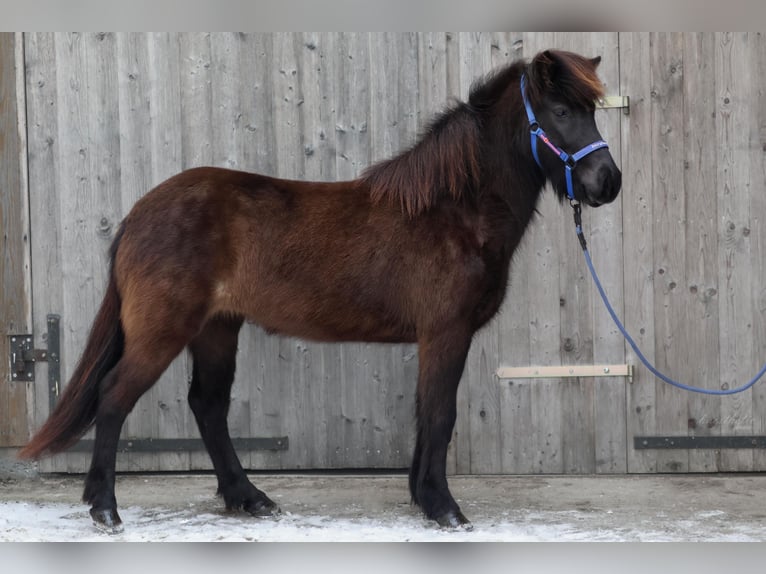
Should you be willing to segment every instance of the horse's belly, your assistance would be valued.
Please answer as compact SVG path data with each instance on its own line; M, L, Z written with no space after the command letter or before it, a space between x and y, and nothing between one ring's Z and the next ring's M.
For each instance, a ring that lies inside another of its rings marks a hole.
M378 306L361 306L352 301L327 294L305 293L297 289L273 290L265 288L238 304L226 305L228 311L244 315L248 321L264 328L267 332L311 340L329 342L352 341L379 342L415 342L415 329L405 321L394 319L394 313L385 312Z

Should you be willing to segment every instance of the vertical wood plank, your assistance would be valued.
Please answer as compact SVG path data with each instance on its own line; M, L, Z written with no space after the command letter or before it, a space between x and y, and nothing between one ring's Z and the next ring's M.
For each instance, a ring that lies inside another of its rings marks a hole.
M33 329L35 336L35 345L44 345L43 333L47 333L45 311L61 313L63 296L59 288L61 273L61 254L56 244L61 236L56 166L58 160L59 134L58 130L56 60L54 38L51 33L29 33L24 35L24 54L26 73L27 118L30 221L30 226L36 235L31 247L32 274L35 278L32 284L32 297L34 302ZM49 414L49 391L47 383L34 385L34 408L32 427L38 430ZM59 458L40 461L40 471L47 472L64 469ZM37 367L37 379L47 381L47 363Z
M273 86L273 115L275 142L276 176L295 180L301 178L303 169L302 136L300 132L300 111L297 104L301 99L296 40L293 34L276 32L273 36L273 64L271 79ZM311 455L310 448L313 413L309 410L304 395L306 384L304 373L310 361L310 349L304 342L288 337L278 337L280 368L274 375L280 392L280 404L290 406L281 410L282 427L290 429L290 450L282 455L282 465L294 464L298 466L307 461Z
M522 242L512 261L508 289L505 301L495 321L498 343L498 365L530 365L531 341L529 333L530 325L530 306L527 299L530 288L528 271L531 264L533 247L527 236ZM535 444L532 414L532 387L530 381L500 381L499 386L501 448L500 473L538 473L540 457ZM524 44L531 40L520 33L495 33L492 40L492 63L494 68L524 56L530 56L537 46Z
M152 179L155 186L183 169L182 154L182 114L179 41L178 33L150 33L147 38L148 46L150 86L150 129L152 145ZM155 385L142 399L154 413L157 423L154 436L169 438L182 438L189 435L195 425L186 400L191 369L188 363L188 355L184 350L171 364ZM190 453L162 453L157 462L158 468L165 471L189 469Z
M119 173L119 135L112 127L117 124L118 97L116 68L111 65L117 55L114 34L84 34L56 34L55 41L58 63L62 73L57 76L59 138L61 142L59 170L61 187L69 192L59 196L62 221L62 233L60 247L62 251L63 293L62 315L68 319L62 336L62 382L68 380L84 347L93 317L102 297L108 277L108 250L116 222L120 218ZM81 467L83 455L67 454L68 468L74 472Z
M592 453L586 456L594 458L585 465L598 473L625 472L627 467L626 452L627 439L625 402L626 392L624 379L596 379L582 381L587 394L592 392ZM623 270L622 237L623 233L622 196L616 202L589 211L586 224L590 249L596 259L601 280L619 316L624 316L623 291ZM602 302L585 268L584 260L573 234L572 213L565 213L562 242L567 248L566 263L569 273L584 274L592 309L592 326L593 363L623 363L625 356L625 343ZM619 94L619 46L617 33L572 34L567 44L569 48L588 57L602 56L597 74L604 83L607 95ZM611 154L617 166L621 167L621 132L622 110L596 110L596 121L602 137L609 143Z
M277 173L275 121L273 121L275 92L273 83L274 63L274 34L268 33L251 34L215 34L213 42L213 51L222 67L213 69L228 86L226 92L219 95L213 89L214 140L229 148L225 157L221 156L214 162L223 168L234 163L238 168L273 175ZM245 325L240 332L240 349L235 387L249 394L250 427L237 430L241 436L283 436L291 434L282 421L281 386L285 371L285 362L280 353L280 341L256 327ZM282 468L285 453L258 451L243 455L243 463L251 468Z
M470 435L471 425L471 419L469 393L470 393L469 385L461 383L458 388L457 399L457 413L455 426L448 450L448 466L450 473L466 474L470 472L471 449L471 439ZM448 100L464 99L461 70L461 49L460 34L456 32L447 32L444 36L446 92Z
M29 437L30 413L27 406L28 383L13 381L9 361L9 340L7 335L31 333L31 295L28 290L30 283L29 251L30 241L27 190L21 162L26 153L19 129L19 102L19 94L24 94L23 73L17 73L17 65L24 65L17 57L18 50L17 42L24 42L20 35L6 32L0 34L0 191L0 299L0 447L15 447L24 445Z
M525 297L529 304L529 365L559 365L563 359L561 351L561 340L577 340L577 336L565 331L578 323L575 315L574 321L561 314L569 307L581 313L584 309L561 288L574 284L560 264L564 247L561 238L561 231L565 224L563 209L551 188L546 186L538 205L539 217L530 225L525 241L529 247L527 264L528 290ZM575 438L582 430L578 428L569 428L569 437L565 428L570 412L578 410L575 399L578 394L579 381L540 380L527 381L531 395L531 424L528 451L532 456L534 473L565 472L567 461L567 448L576 450L583 443ZM561 38L552 33L525 34L523 41L524 55L531 60L538 52L553 47L560 47ZM566 306L560 305L563 296Z
M715 35L710 33L692 33L686 32L683 41L684 142L683 151L685 210L683 230L685 237L685 275L678 280L672 303L678 314L679 345L674 373L681 381L691 381L697 386L712 389L720 388L719 374L718 287L718 237L716 179L716 154ZM688 433L697 436L720 435L720 398L697 394L688 394ZM689 472L710 472L718 469L714 450L691 450L689 454Z
M370 118L371 95L370 62L370 35L362 33L340 33L337 39L337 65L335 69L336 149L336 174L339 180L353 179L371 162L371 147L368 129ZM361 464L365 427L367 420L363 399L365 395L364 382L369 379L366 361L369 356L369 346L364 344L348 344L340 346L339 369L339 384L335 387L330 400L333 405L329 413L332 424L328 438L330 444L335 446L331 453L331 465L337 467L357 467Z
M501 458L501 438L499 391L495 371L498 359L498 341L493 322L474 335L470 351L467 358L461 384L467 387L468 403L467 407L470 456L468 470L472 473L487 473L498 472ZM464 101L468 100L471 86L491 70L492 64L491 34L487 32L459 33L460 75L460 98Z
M374 33L370 39L370 90L371 94L370 123L370 152L373 161L390 157L410 147L416 141L419 117L419 41L415 33ZM368 464L383 467L408 467L415 437L415 390L417 378L417 345L380 345L370 347L369 365L372 370L370 406L370 423L367 428Z
M137 200L150 190L156 182L152 172L152 84L147 37L143 32L117 35L117 67L119 94L119 115L118 126L121 139L120 164L121 212L126 215ZM145 397L140 399L123 427L123 437L152 437L156 431L157 413L150 400ZM159 464L158 456L133 453L118 457L118 469L137 470L144 464L148 467Z
M180 151L182 168L186 169L194 167L212 165L213 161L212 144L212 74L211 33L181 33L178 38L179 64L179 105ZM243 428L248 429L250 425L249 406L249 392L240 385L235 385L232 389L228 420L230 427L238 430ZM175 397L179 406L187 410L185 421L185 435L192 437L199 437L199 433L184 392ZM188 464L190 470L209 470L214 468L207 452L190 452ZM185 380L191 380L192 358L187 356Z
M754 304L753 353L753 373L766 362L766 271L766 234L763 229L766 219L766 194L762 192L766 187L766 96L766 35L761 32L749 34L752 49L750 97L753 115L749 125L749 153L751 185L750 202L751 226L751 297ZM752 395L753 405L753 434L766 435L766 385L760 381L753 389ZM756 449L753 454L753 470L762 471L766 469L766 453Z
M624 473L627 469L626 379L594 378L593 383L593 403L594 469L596 473ZM599 271L602 283L612 299L612 303L620 317L624 317L624 260L622 251L623 229L622 196L614 202L591 211L589 225L589 243L594 254L598 253ZM625 359L625 341L609 315L592 282L588 281L593 308L593 362L598 363L623 363ZM575 46L576 50L589 57L601 56L598 73L605 86L606 95L619 94L620 82L619 42L617 33L593 33L583 35L583 41ZM621 126L624 116L622 109L612 110L596 110L596 120L600 133L609 144L611 154L616 164L621 168ZM580 269L585 268L582 252L570 259ZM571 221L564 242L569 245L575 245Z
M653 236L654 207L652 190L654 166L652 113L654 93L651 72L651 38L647 33L620 33L620 93L630 96L630 114L622 124L622 166L623 184L622 201L624 212L630 214L623 222L623 252L626 263L626 280L624 284L625 326L648 359L655 362L654 277ZM629 386L627 396L628 426L628 472L654 472L656 468L656 452L632 449L632 436L650 436L656 434L656 389L653 376L638 361L630 348L626 360L634 365L634 382Z
M719 152L718 168L719 278L720 380L724 388L732 388L748 378L755 369L752 365L754 308L751 296L751 264L752 260L750 230L752 226L749 213L751 184L749 144L750 133L749 126L753 119L749 88L751 77L751 54L748 35L740 33L723 33L718 35L715 63L716 90L718 95L718 112L716 118L716 139ZM753 428L752 389L743 393L722 398L721 407L722 435L749 434ZM750 470L753 464L753 452L746 450L721 450L718 469L723 471Z
M335 180L334 119L334 70L335 60L331 56L334 52L334 35L325 33L303 33L296 36L296 46L300 92L300 119L304 158L301 176L309 180ZM308 459L299 463L308 468L327 468L331 447L328 440L327 396L332 386L338 384L338 379L331 367L336 363L340 352L337 345L312 343L308 346L303 379L305 401L301 406L307 419L311 421L305 436Z
M651 49L652 67L652 85L656 95L653 100L652 113L655 135L653 150L653 198L656 217L654 224L655 310L655 348L657 367L664 372L677 372L683 359L679 356L682 350L678 332L679 310L674 295L684 270L685 244L682 227L685 209L685 199L683 195L683 165L673 158L672 151L683 147L683 71L682 62L683 34L659 33L652 35ZM686 393L656 380L657 432L662 435L687 434L687 420ZM684 472L688 470L688 452L682 451L657 452L657 472Z

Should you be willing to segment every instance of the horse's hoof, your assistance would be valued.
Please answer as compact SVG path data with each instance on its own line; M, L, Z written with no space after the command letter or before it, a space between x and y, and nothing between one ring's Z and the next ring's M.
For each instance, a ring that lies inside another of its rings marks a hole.
M249 503L244 506L244 510L255 517L275 517L281 514L281 510L279 506L268 498L264 500L259 500Z
M121 534L124 530L121 519L115 508L111 509L99 510L91 509L90 512L92 518L97 529L107 534L112 535Z
M436 518L437 523L444 529L469 531L473 530L473 525L459 510L455 511L451 510Z

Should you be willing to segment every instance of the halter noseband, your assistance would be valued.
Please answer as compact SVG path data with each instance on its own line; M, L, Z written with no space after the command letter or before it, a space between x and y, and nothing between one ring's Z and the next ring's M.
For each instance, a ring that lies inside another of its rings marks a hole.
M531 144L533 156L539 167L542 168L537 149L537 139L541 140L565 163L565 174L567 195L571 203L577 201L574 196L572 177L572 171L578 161L587 155L599 149L608 147L608 144L603 140L599 140L587 145L575 153L570 155L565 152L553 144L540 126L534 114L526 94L526 73L521 76L521 90L523 101L530 126Z

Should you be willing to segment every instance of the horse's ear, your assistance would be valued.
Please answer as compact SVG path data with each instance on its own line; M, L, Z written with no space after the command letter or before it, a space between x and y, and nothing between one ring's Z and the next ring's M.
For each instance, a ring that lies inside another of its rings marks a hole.
M600 63L602 58L600 57L602 56L599 56L595 57L590 59L595 69Z
M557 55L552 50L546 50L537 54L533 59L530 67L531 71L531 75L537 86L540 91L544 91L552 86L556 77L559 64Z

